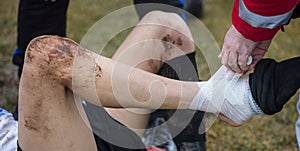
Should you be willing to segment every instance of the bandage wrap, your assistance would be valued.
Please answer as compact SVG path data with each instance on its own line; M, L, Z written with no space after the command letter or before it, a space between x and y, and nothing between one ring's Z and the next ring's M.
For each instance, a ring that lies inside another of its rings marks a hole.
M206 82L199 82L198 84L199 88L199 92L195 97L190 105L190 108L193 109L205 111L216 114L221 113L237 123L242 124L252 116L256 114L260 114L262 113L258 106L256 105L254 100L253 100L248 82L248 77L240 78L241 74L234 73L230 71L224 66L223 66Z

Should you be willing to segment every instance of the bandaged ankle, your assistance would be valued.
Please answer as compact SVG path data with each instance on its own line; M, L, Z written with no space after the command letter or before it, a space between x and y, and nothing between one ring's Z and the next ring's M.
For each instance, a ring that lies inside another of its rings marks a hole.
M199 91L195 97L190 105L190 108L204 111L214 113L221 113L229 118L239 124L243 123L252 116L258 114L262 114L262 112L252 97L249 85L249 77L241 78L240 79L240 75L225 71L228 70L223 66L206 82L198 82Z
M235 74L233 78L226 84L225 89L224 98L224 102L222 105L220 112L232 120L239 124L241 124L248 120L248 119L254 115L261 114L263 114L262 110L260 109L254 100L251 93L249 83L249 79L248 77L240 78L240 75Z
M225 82L224 74L220 74L223 72L223 69L219 69L208 81L204 82L199 82L198 84L199 88L199 92L197 94L194 98L191 104L190 103L190 108L193 109L200 110L212 113L217 113L219 110L224 99L223 100L224 96ZM216 93L220 94L221 95L216 95ZM216 76L218 75L223 75L221 76Z

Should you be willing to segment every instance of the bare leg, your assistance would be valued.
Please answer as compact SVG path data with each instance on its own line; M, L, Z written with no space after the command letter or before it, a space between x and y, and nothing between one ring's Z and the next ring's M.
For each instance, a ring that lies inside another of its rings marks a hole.
M201 98L204 98L206 104L212 101L207 99L205 94L199 93L199 86L203 84L188 82L181 82L161 77L132 67L95 54L78 46L76 43L68 39L54 36L43 36L35 39L29 44L25 60L25 64L20 86L20 101L19 142L21 147L25 150L91 150L96 149L91 130L84 122L76 107L76 102L73 97L73 93L82 98L98 106L122 108L177 109L185 109L192 108L202 110L206 109L201 107ZM147 68L147 64L141 65L148 62L149 58L141 55L147 59L136 66L154 73L156 68ZM156 56L164 61L182 54L175 51L174 55ZM196 100L196 107L190 107L191 102ZM166 47L165 43L162 43L156 47ZM186 53L194 50L186 48ZM162 64L160 60L152 64ZM171 37L166 38L162 36L163 40L167 40ZM117 87L114 87L117 82Z
M30 43L27 53L22 77L20 82L19 103L19 144L23 150L92 150L96 150L92 132L83 121L77 110L73 94L63 83L65 83L59 77L50 71L48 66L54 66L53 63L52 58L63 59L55 55L63 54L61 56L68 56L56 46L60 46L64 43L59 42L57 37L48 38L45 37L39 38ZM73 59L70 57L65 59L65 64L61 64L59 68L64 68L69 69ZM69 49L77 50L77 46L73 44Z
M179 82L154 75L134 68L128 78L118 74L114 75L115 72L123 73L124 69L128 71L130 66L120 64L109 59L95 54L79 47L76 43L68 39L52 36L43 36L35 39L30 43L26 54L24 70L20 84L20 105L19 110L20 114L19 127L19 142L21 147L25 150L96 150L91 130L84 122L77 110L72 91L77 95L86 100L94 104L107 107L124 107L157 108L158 105L162 108L171 109L178 108L187 109L199 89L196 83ZM133 97L125 95L121 98L114 96L112 88L113 83L110 79L114 76L118 83L125 84L118 92L125 94L127 93L127 88L130 88ZM77 63L73 64L75 55L79 58ZM184 102L180 102L181 98L186 98ZM156 97L151 97L151 93L155 94ZM72 69L75 64L78 68ZM72 74L76 74L76 76L72 78ZM97 99L100 95L101 100ZM165 100L161 106L161 102ZM112 67L119 67L114 69ZM150 88L150 91L146 88Z
M194 46L191 33L184 21L177 15L173 13L167 13L159 11L154 11L147 14L133 30L128 36L119 48L115 54L112 59L122 63L124 63L149 72L156 74L161 67L164 61L167 61L179 56L189 53L194 52ZM128 127L141 130L145 128L145 127L148 122L148 115L149 111L146 109L110 109L106 108L106 109L110 115Z
M73 97L73 93L95 105L107 107L142 108L157 109L155 108L168 109L196 109L204 111L212 109L214 113L221 112L241 123L254 115L247 98L251 96L247 79L238 80L232 85L228 86L228 92L224 103L209 99L207 95L211 89L209 88L219 81L218 77L223 76L223 73L214 75L208 82L201 82L197 83L189 82L182 82L161 77L132 67L95 54L78 46L76 43L66 38L51 36L44 36L33 39L27 49L24 70L20 84L20 105L19 110L20 114L19 127L19 142L21 147L25 150L96 150L93 139L92 132L79 113L76 107L76 102ZM204 107L211 103L217 105L220 103L221 110ZM117 94L113 91L114 82L118 83ZM239 92L242 90L248 90L243 92L249 92L250 95ZM124 76L124 72L128 72L128 76ZM132 95L127 95L129 89ZM247 113L243 109L247 109Z

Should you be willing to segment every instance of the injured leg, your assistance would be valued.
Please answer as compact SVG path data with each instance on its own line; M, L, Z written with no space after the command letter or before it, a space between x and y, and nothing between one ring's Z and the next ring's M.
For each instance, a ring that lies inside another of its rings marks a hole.
M66 86L72 81L70 79L72 72L70 72L72 68L73 57L77 48L69 42L57 40L62 38L44 36L34 39L29 45L26 53L25 64L20 82L19 101L19 130L18 134L19 138L18 142L22 150L27 151L52 150L96 150L96 146L93 138L93 134L77 110L73 93Z
M95 149L92 133L89 127L83 120L76 107L73 93L89 102L99 106L122 108L126 108L130 107L155 109L159 107L163 109L194 109L223 114L238 124L242 123L253 115L260 113L259 108L252 108L256 105L248 92L249 88L248 77L239 79L236 75L227 74L222 67L208 82L185 82L168 79L113 61L110 59L100 56L80 47L74 42L68 39L54 36L43 36L34 39L28 47L25 61L24 72L20 84L20 119L19 126L20 146L25 150L68 150L78 150ZM221 87L214 87L216 83Z
M44 36L33 39L28 47L26 55L23 75L20 82L20 102L19 141L20 147L25 150L94 150L95 146L92 133L86 122L84 122L85 117L79 114L73 94L99 106L123 108L124 107L147 108L151 109L162 108L174 109L179 108L186 109L197 92L198 88L196 83L179 82L158 76L141 70L135 69L127 65L121 64L93 53L80 47L74 42L68 39L54 36ZM185 97L185 101L180 101ZM131 95L128 95L129 91Z
M112 60L138 68L145 71L157 74L161 67L164 62L171 60L179 56L185 56L186 53L194 52L194 47L192 35L188 27L184 21L177 15L172 13L168 13L159 11L152 11L145 16L130 33L122 43L112 58ZM137 132L137 129L141 134L145 128L148 121L148 114L152 112L152 110L144 109L124 109L106 108L106 111L114 118L123 124L129 127L133 130ZM179 65L182 62L178 62Z

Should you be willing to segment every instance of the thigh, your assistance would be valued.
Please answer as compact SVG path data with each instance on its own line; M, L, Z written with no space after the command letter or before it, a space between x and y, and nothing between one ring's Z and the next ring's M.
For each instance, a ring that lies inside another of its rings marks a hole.
M96 146L94 140L91 130L87 122L84 122L85 117L79 114L78 109L74 97L73 93L64 85L62 84L61 77L54 76L52 71L46 70L50 66L54 66L51 62L51 55L55 56L55 53L50 54L49 51L58 52L63 47L59 47L63 41L56 40L48 41L42 38L32 40L27 50L27 56L25 60L25 64L24 69L20 83L19 100L19 145L24 151L29 150L47 150L51 151L56 150L76 150L80 151L85 150L96 150ZM62 64L56 68L59 71L63 71L59 69L67 69L63 76L67 77L71 76L72 72L70 72L67 63L71 64L72 58L69 60L65 58L67 64ZM70 49L78 49L73 45L69 45Z

